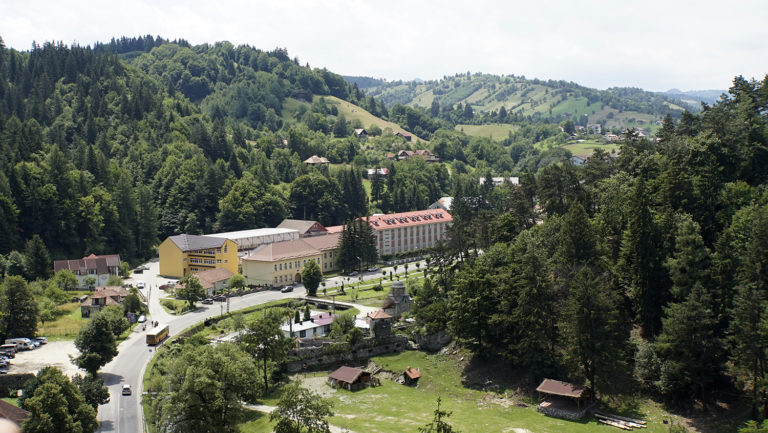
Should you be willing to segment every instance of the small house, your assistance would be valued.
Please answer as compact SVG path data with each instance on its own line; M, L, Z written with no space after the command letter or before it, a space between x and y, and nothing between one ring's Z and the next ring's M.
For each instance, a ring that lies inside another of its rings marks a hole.
M91 314L99 312L103 307L114 305L121 305L129 293L124 288L117 286L108 286L106 287L97 287L93 294L87 297L81 304L81 317L90 317Z
M352 391L362 389L371 385L372 379L371 373L361 369L347 366L342 366L328 375L328 382L331 387L346 389Z
M309 320L302 321L298 323L293 323L293 319L288 323L281 326L281 330L284 336L288 338L292 338L296 337L300 338L323 337L327 336L331 330L331 325L335 318L335 316L331 313L323 313L311 316Z
M378 337L383 337L391 334L391 322L392 316L382 310L378 310L367 314L366 321L369 329Z
M583 417L593 404L590 399L591 395L590 391L585 387L557 380L549 379L544 379L536 390L539 393L541 401L536 410L549 416L572 420L577 420Z
M421 376L420 369L418 368L413 368L408 366L404 372L396 379L396 382L409 386L416 386Z
M235 274L227 268L216 268L200 271L197 275L199 281L206 293L206 296L210 297L215 293L223 290L228 287L229 279Z
M54 274L64 270L69 270L75 275L78 281L77 289L93 289L88 286L86 279L89 277L95 278L95 286L101 286L105 285L109 277L119 275L121 262L119 254L105 255L96 255L92 254L81 259L69 260L58 260L54 261Z
M356 128L354 131L354 133L357 138L364 139L368 137L368 134L366 130L362 128Z
M304 161L304 163L308 166L313 165L311 166L324 165L329 165L330 161L326 158L324 157L320 157L316 155L314 155Z
M399 131L394 134L396 137L400 137L405 139L406 141L410 142L412 139L412 135L406 132L402 131Z

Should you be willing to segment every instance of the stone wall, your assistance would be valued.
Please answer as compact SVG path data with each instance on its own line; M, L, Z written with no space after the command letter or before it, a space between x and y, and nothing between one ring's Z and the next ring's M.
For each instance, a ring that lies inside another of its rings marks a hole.
M352 349L345 343L308 347L303 347L292 350L289 355L290 360L287 364L287 372L293 373L308 369L318 369L351 362L355 362L372 357L388 353L401 352L408 347L408 339L402 335L392 335L387 337L377 338L366 338Z
M429 351L432 352L437 351L452 341L452 337L445 330L441 330L436 333L427 335L416 332L413 335L414 340L418 345L421 350Z
M0 376L0 397L9 397L12 393L15 398L17 389L22 389L26 381L34 377L34 374L30 373L24 373L22 374L9 374Z

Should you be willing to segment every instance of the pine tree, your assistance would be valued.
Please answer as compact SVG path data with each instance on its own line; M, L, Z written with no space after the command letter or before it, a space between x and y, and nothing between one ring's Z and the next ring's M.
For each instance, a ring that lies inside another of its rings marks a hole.
M39 235L35 234L27 242L24 253L24 267L26 275L29 280L42 279L48 279L52 273L52 262L48 250Z

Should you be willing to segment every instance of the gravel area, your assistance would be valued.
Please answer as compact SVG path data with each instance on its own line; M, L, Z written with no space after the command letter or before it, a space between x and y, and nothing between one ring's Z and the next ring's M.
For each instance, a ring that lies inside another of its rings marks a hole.
M74 341L54 341L30 351L24 351L17 353L15 357L11 361L11 365L8 371L10 374L17 373L35 373L45 366L54 366L60 368L64 374L71 377L76 374L81 373L78 368L71 363L70 356L77 356L80 352L75 348Z

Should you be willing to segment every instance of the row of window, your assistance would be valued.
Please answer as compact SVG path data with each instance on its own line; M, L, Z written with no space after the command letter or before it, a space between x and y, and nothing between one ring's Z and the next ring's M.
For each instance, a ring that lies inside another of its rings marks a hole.
M222 264L222 259L206 259L194 258L194 257L189 259L189 262L195 264L202 264L209 265ZM224 259L223 263L228 263L228 260ZM184 258L183 261L187 263L187 258Z
M222 253L222 249L223 248L217 248L215 249L210 249L200 250L190 251L191 254L202 254L209 255L220 254ZM224 244L223 252L226 253L228 252L228 247Z
M284 263L276 264L274 266L274 270L276 271L280 271L294 268L299 269L301 265L305 265L308 261L317 261L317 259L304 259L303 262L300 260L283 264Z

